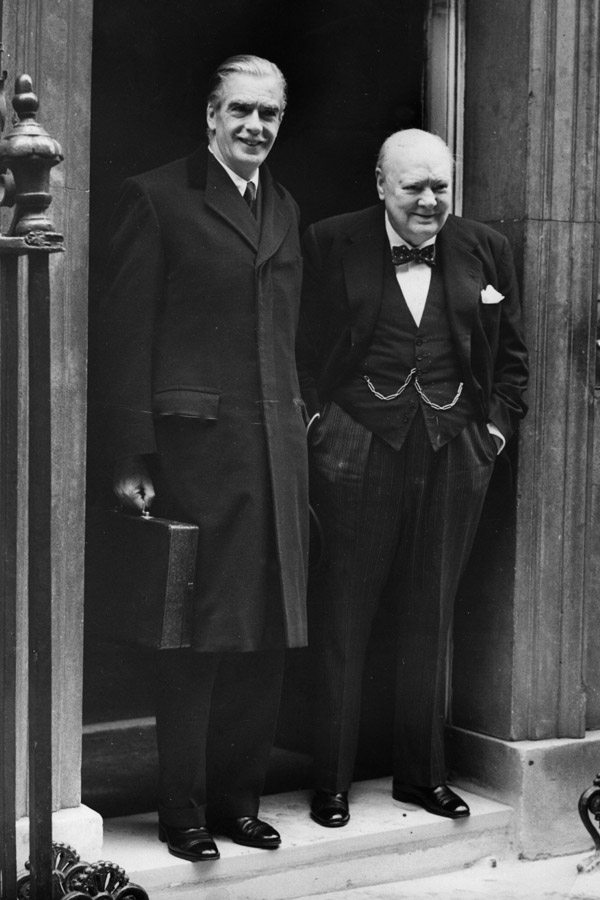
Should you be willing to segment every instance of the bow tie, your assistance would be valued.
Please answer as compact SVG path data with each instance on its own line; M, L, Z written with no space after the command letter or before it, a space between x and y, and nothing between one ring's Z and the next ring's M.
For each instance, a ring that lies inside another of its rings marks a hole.
M430 266L434 266L435 246L431 244L422 248L409 247L405 245L395 246L391 247L392 253L392 261L395 266L406 264L412 261L424 263Z

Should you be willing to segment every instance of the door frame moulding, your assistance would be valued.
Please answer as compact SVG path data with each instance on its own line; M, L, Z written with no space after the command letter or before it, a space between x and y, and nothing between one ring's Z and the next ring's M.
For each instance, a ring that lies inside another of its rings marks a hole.
M443 138L449 146L455 158L453 212L458 215L462 214L463 194L464 99L465 88L466 28L466 0L431 0L426 22L426 59L424 79L425 128Z

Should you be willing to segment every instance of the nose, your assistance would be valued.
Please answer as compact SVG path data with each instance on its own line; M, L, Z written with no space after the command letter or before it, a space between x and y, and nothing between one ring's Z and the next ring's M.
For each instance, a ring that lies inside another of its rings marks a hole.
M418 199L418 204L426 207L430 208L435 206L437 202L437 198L434 192L430 187L425 187L421 193Z
M259 113L257 109L254 109L248 116L245 121L245 126L247 130L251 132L256 133L260 132L262 127L260 118Z

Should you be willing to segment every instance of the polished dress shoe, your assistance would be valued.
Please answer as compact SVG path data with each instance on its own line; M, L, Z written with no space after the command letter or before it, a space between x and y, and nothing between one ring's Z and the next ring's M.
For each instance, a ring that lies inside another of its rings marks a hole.
M275 849L281 845L281 838L278 832L268 824L253 816L227 818L211 823L211 831L216 834L229 837L233 842L241 845L263 849Z
M327 791L316 791L311 802L311 810L310 814L312 819L319 824L325 827L340 827L346 825L350 818L348 799L347 792L334 793Z
M459 818L469 816L471 811L465 801L444 784L433 787L423 787L399 784L394 783L392 793L395 800L411 803L419 805L433 814L450 818Z
M171 826L159 821L159 840L166 843L169 851L172 855L192 862L217 860L221 856L211 835L205 826L197 826L186 828Z

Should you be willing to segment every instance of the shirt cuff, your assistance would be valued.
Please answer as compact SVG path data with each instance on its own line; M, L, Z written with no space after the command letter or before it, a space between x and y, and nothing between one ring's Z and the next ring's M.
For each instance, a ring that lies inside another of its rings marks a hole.
M308 435L313 425L313 423L321 417L321 413L317 412L311 417L306 427L306 435Z
M490 434L496 437L498 437L501 443L497 451L497 454L500 454L506 445L506 441L504 437L497 427L492 423L488 421L487 427Z

